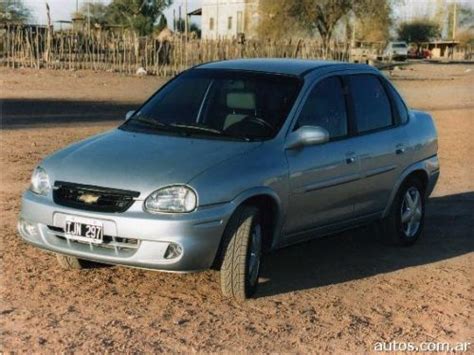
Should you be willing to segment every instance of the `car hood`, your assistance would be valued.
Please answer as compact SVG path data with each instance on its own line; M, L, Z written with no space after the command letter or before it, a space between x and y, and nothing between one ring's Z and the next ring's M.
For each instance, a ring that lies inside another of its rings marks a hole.
M43 166L48 172L52 181L63 181L89 185L137 191L141 192L140 199L146 198L148 194L166 185L188 183L191 179L207 169L226 160L249 151L262 143L256 142L249 142L181 137L166 135L128 132L117 129L75 144L52 155L43 162Z

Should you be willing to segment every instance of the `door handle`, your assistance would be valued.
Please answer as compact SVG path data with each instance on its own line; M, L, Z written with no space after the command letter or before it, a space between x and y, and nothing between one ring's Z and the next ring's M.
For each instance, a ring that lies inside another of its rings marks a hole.
M352 151L345 153L346 159L346 164L351 164L355 162L356 160L356 153Z
M396 146L396 151L395 151L397 155L399 155L404 154L406 150L405 147L401 144L400 144Z
M348 157L346 158L346 162L347 164L351 164L355 162L356 160L356 159L353 155L352 157Z

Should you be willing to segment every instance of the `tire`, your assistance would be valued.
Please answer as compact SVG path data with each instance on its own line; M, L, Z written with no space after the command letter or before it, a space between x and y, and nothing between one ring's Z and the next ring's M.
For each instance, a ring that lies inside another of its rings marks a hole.
M410 246L414 244L420 237L423 231L425 211L425 201L423 184L417 178L408 178L400 188L391 207L389 214L382 222L382 236L384 241L391 245Z
M62 268L69 270L77 270L82 269L88 266L88 262L85 260L80 259L76 257L59 254L56 254L57 260L57 261Z
M261 261L262 256L263 234L259 211L256 207L250 206L243 206L238 209L231 218L223 240L225 246L223 259L220 273L221 289L224 296L240 301L250 298L255 292L257 288Z

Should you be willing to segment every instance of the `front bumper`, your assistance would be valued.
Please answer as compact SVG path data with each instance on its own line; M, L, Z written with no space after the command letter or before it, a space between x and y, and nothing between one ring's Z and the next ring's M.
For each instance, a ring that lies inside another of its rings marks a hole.
M152 214L142 211L142 201L136 201L125 213L101 213L78 210L56 205L50 198L36 195L28 190L23 196L18 230L23 239L34 246L57 253L108 264L115 264L166 271L187 272L208 269L214 261L225 226L233 211L234 207L232 203L227 203L201 208L192 213L186 214ZM102 222L107 243L97 245L69 240L63 233L65 216L70 216L95 219ZM170 243L178 244L182 250L181 256L170 259L164 258Z

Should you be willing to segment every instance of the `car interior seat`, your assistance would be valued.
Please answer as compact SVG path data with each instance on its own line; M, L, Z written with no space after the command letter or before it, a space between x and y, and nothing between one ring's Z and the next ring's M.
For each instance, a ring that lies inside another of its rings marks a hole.
M241 121L246 117L255 115L256 107L256 102L255 93L250 91L234 91L227 93L226 102L229 114L225 117L223 128L224 130L230 126Z

